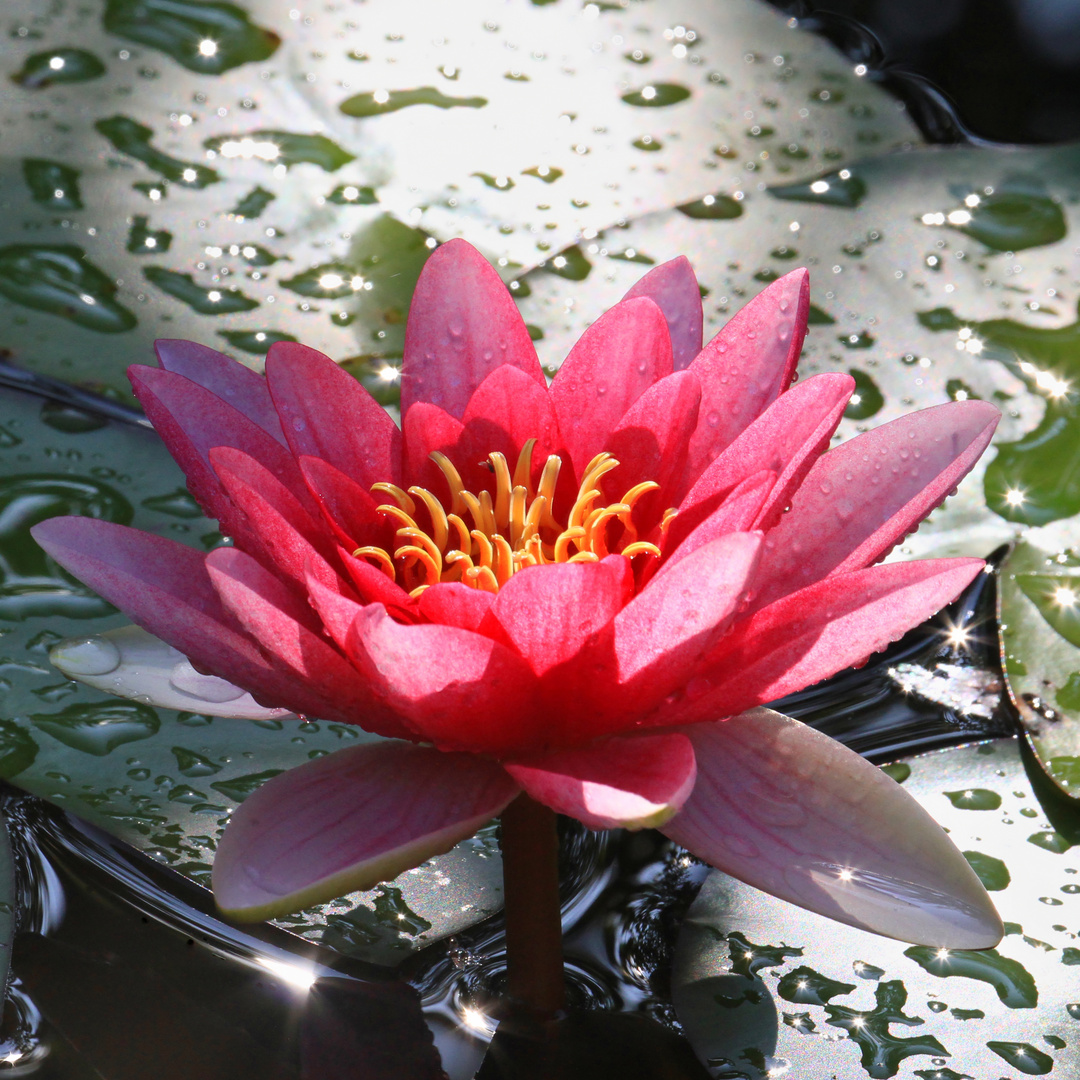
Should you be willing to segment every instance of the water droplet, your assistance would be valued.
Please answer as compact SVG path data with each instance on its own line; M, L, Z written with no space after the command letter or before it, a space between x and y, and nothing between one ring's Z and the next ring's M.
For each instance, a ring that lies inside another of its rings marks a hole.
M68 639L55 646L49 653L50 662L61 671L72 676L89 675L105 675L119 667L121 657L118 648L109 639L98 637Z
M222 679L213 676L200 674L186 659L174 666L169 678L170 684L177 689L208 702L222 703L234 700L244 695L245 691Z

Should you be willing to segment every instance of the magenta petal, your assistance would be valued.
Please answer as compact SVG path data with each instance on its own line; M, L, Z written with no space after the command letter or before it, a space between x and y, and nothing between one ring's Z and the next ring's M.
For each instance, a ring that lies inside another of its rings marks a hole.
M846 924L913 943L954 949L982 949L996 946L1003 933L1001 921L974 871L926 810L886 774L834 740L790 718L763 708L724 720L686 729L697 755L698 783L680 813L662 828L667 835L705 861L761 890Z
M701 350L703 338L703 314L701 293L692 265L684 255L652 269L625 294L624 300L643 296L651 299L659 306L667 321L673 350L673 366L676 371L685 369Z
M375 700L367 680L320 635L321 624L304 598L296 595L243 552L227 548L217 548L207 556L207 568L214 586L225 605L274 660L277 666L312 687L314 693L327 702L317 713L321 718L359 724L374 733L396 737L411 734L406 727Z
M706 669L694 700L677 705L662 722L695 722L716 715L717 710L736 712L776 699L824 679L849 666L858 665L951 602L985 566L981 560L961 558L885 564L847 574L830 577L767 606L742 623L719 646Z
M677 544L655 573L656 578L668 572L683 559L706 544L732 533L749 532L776 486L776 475L769 471L763 471L748 478L734 489L718 507ZM666 553L669 544L665 542L664 549Z
M240 451L227 447L217 447L210 450L210 460L230 499L247 517L252 538L257 541L258 549L250 551L270 566L276 566L298 581L302 581L305 563L312 557L325 561L321 552L327 547L322 523L317 524L288 489L257 461Z
M562 445L553 402L546 385L541 386L518 368L504 365L491 373L471 397L463 417L464 439L469 445L469 460L484 461L492 451L500 451L507 457L510 469L514 468L519 453L529 439L537 439L534 455L538 472L549 454L561 452Z
M304 456L298 459L302 474L328 525L341 545L351 551L360 546L370 545L385 546L390 540L391 534L384 517L378 513L376 499L364 488L332 465L318 458Z
M789 386L802 345L809 308L809 277L804 268L781 277L741 309L706 346L689 367L700 379L703 391L698 427L691 441L684 488L688 489L709 463L726 447Z
M246 416L212 392L184 377L159 368L133 365L127 371L137 397L172 455L184 472L191 492L211 516L219 519L226 535L234 535L234 528L242 529L244 524L235 525L235 513L209 463L209 449L218 446L228 446L242 451L266 467L306 506L314 506L295 461L287 448Z
M416 402L402 418L404 476L408 484L424 487L440 498L449 499L449 491L443 474L430 459L431 452L438 450L450 457L455 466L467 470L461 474L467 490L476 490L475 485L470 487L471 477L475 475L476 463L460 461L455 452L464 430L462 422L438 406L427 402Z
M696 775L695 757L690 740L679 732L611 739L579 749L558 751L505 763L506 771L536 800L565 815L571 816L593 829L631 828L658 828L679 811L693 789Z
M429 621L472 631L478 631L495 599L494 594L459 583L446 582L430 586L421 593L418 602L420 612Z
M241 363L212 348L190 341L179 339L158 339L154 344L155 353L162 368L185 377L207 389L231 405L284 445L285 438L264 377Z
M774 492L762 509L758 527L771 528L818 457L827 448L855 385L851 376L841 373L825 373L811 378L787 391L711 462L679 505L679 515L672 524L667 540L668 545L676 543L715 509L732 489L751 476L765 470L775 473L778 479Z
M284 915L356 890L366 890L444 852L499 814L518 792L517 785L498 764L472 755L450 754L404 742L392 741L346 748L274 777L246 799L232 816L214 857L213 886L216 902L231 917L252 921Z
M495 634L489 628L493 622L500 627L502 639L511 645L539 676L575 657L583 645L607 627L624 605L632 588L632 575L629 559L614 555L599 562L560 563L526 568L514 574L500 590L482 627L482 632ZM564 679L560 679L560 689L567 690Z
M430 402L460 419L474 391L493 370L507 363L519 368L542 387L546 384L532 341L512 297L492 266L464 240L454 239L438 247L427 260L414 292L406 329L401 388L401 413L404 418L416 402Z
M686 684L729 626L744 598L757 564L762 539L759 534L737 532L705 545L678 563L670 572L651 581L615 618L615 645L619 676L618 701L626 708L644 709Z
M663 314L651 299L642 297L620 302L589 327L575 345L557 372L551 386L551 392L564 441L578 480L591 459L607 447L610 432L633 404L649 387L672 372L671 341Z
M526 662L509 649L487 637L454 627L436 624L404 625L392 619L380 605L369 605L354 624L348 649L382 700L411 723L419 734L442 748L495 754L544 746L545 724L533 708L536 680Z
M988 445L1001 414L991 404L975 400L949 403L909 414L848 441L823 455L808 473L788 512L768 536L761 571L764 586L755 603L759 606L822 577L862 568L882 558L948 496Z
M397 482L401 477L401 434L391 417L367 392L359 382L322 353L297 343L278 342L270 347L266 362L267 383L282 423L283 429L296 457L307 456L321 458L365 487L378 482Z
M609 437L606 448L621 465L606 478L606 492L615 500L638 483L651 480L660 485L659 490L646 496L657 521L664 510L673 505L676 485L685 465L687 441L696 426L701 389L695 376L688 370L665 377L645 391L620 420ZM638 521L644 520L640 511L635 515Z
M318 694L266 659L223 606L207 574L206 556L179 543L123 526L81 517L52 518L33 527L34 538L55 560L155 636L179 650L201 669L252 692L260 703L306 714L317 714L322 702Z

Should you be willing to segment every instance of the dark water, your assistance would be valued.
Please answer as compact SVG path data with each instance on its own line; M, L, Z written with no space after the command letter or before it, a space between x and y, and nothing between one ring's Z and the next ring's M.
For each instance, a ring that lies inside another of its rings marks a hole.
M823 33L858 63L867 64L873 76L904 101L929 142L978 140L1032 144L1062 142L1080 138L1080 4L1074 0L770 0L777 8L800 19L801 26Z

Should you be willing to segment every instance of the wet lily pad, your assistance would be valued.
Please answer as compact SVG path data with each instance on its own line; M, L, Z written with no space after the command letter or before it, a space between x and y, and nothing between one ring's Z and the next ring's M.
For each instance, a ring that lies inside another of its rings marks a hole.
M963 847L996 853L980 872L991 873L994 901L1006 922L1006 936L997 949L972 952L914 947L830 923L713 871L684 921L674 959L673 996L678 1019L699 1056L727 1074L757 1080L776 1075L948 1078L1015 1075L1072 1074L1080 1065L1080 1048L1075 1041L1076 990L1067 950L1074 949L1071 917L1076 894L1075 868L1063 854L1025 842L1032 824L1046 820L1026 774L1014 739L908 758L911 774L904 784ZM736 938L786 946L779 963L753 973L737 972L730 941ZM948 790L992 790L1002 804L993 814L972 814L952 806ZM725 1001L715 998L722 983ZM813 995L811 985L826 989Z
M1040 529L1030 529L1016 544L1001 568L999 607L1001 654L1009 693L1020 714L1027 739L1038 761L1059 789L1074 799L1080 799L1080 630L1074 609L1080 602L1080 561L1073 549L1080 549L1080 519L1068 519Z

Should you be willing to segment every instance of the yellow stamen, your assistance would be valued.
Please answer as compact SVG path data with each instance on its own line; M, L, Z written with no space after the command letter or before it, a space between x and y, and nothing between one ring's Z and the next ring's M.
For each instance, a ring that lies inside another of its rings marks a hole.
M513 487L525 487L528 499L532 497L531 476L531 463L533 453L537 440L533 438L526 441L519 454L513 476Z
M523 568L557 562L596 562L615 552L631 559L643 554L660 558L660 550L654 543L637 540L640 527L664 535L677 511L667 510L659 526L639 520L638 503L645 494L660 488L653 480L633 485L619 501L607 503L603 500L603 478L620 465L607 451L594 457L583 472L578 492L563 522L555 519L556 490L562 464L557 454L548 456L534 489L531 463L537 440L531 439L522 447L512 474L506 456L496 451L488 456L494 482L475 493L466 490L458 470L445 455L437 451L430 456L447 481L450 507L425 488L414 486L405 491L391 483L378 483L371 489L391 500L378 506L378 511L396 525L396 548L392 554L374 546L355 549L354 556L369 560L414 596L439 582L456 582L495 593ZM427 528L416 521L421 505L426 513Z
M375 561L379 567L392 581L395 577L395 569L392 560L387 552L375 546L358 547L353 553L354 558L371 559Z
M396 485L386 482L381 482L373 485L371 491L389 495L408 516L415 517L416 507L414 500L402 489Z

